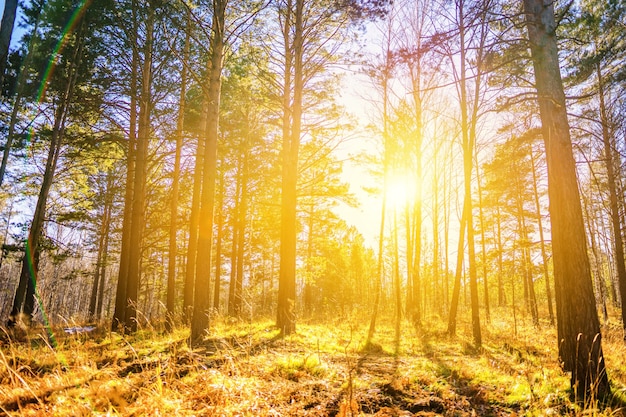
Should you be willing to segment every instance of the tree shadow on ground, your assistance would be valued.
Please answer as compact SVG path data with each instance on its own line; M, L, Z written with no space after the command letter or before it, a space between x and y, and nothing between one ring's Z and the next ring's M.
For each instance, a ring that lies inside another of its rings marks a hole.
M432 334L425 332L420 335L424 355L432 364L438 379L444 380L454 395L447 395L444 403L445 415L476 415L488 417L508 416L519 412L519 407L512 407L507 404L498 403L489 394L490 388L473 381L472 377L461 371L442 356L432 344ZM477 348L470 343L461 340L461 355L477 358L484 354L483 349ZM453 337L443 333L442 338L450 338Z

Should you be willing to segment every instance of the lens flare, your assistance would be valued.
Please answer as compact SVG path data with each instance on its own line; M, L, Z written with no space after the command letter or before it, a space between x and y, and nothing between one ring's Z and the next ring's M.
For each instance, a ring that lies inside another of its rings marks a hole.
M57 58L67 44L67 41L78 23L84 15L92 0L83 0L73 13L64 28L60 38L52 52L51 57L45 70L37 94L37 105L40 105L44 99L47 88L58 62ZM50 325L48 317L44 309L43 303L36 287L37 277L37 273L34 262L34 258L28 238L25 241L25 261L27 263L30 279L34 290L36 301L41 312L45 327L52 345L56 347L56 341ZM30 143L35 131L32 123L27 135L27 143Z

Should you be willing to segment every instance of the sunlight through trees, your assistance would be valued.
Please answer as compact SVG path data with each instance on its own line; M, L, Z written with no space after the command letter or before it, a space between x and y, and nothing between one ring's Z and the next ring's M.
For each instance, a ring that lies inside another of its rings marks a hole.
M298 337L301 325L347 323L359 316L365 352L379 354L387 322L393 320L395 354L401 355L405 341L426 341L435 329L477 355L487 355L495 333L506 331L514 338L556 327L556 340L549 340L578 400L606 399L611 392L611 364L604 361L603 335L615 327L626 330L626 172L625 7L621 2L589 0L574 2L471 0L344 0L340 1L268 0L159 1L155 0L34 0L27 2L6 1L0 31L0 141L3 147L0 168L0 311L9 336L43 324L52 339L57 326L88 323L127 335L149 327L173 335L186 328L188 348L202 350L212 338L213 326L272 320L281 339Z

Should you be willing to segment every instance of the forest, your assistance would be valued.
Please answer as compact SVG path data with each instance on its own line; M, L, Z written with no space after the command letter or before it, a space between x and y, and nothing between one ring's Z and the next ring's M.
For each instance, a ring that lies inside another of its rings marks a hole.
M5 0L0 30L0 414L11 416L169 415L192 416L621 416L626 408L626 95L626 2L614 0L187 0Z

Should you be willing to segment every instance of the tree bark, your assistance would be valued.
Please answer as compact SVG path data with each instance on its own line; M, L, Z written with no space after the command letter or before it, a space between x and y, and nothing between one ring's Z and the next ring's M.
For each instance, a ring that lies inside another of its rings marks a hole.
M100 298L99 295L103 292L104 278L104 273L107 268L102 266L106 259L106 255L110 222L110 217L112 205L112 197L113 177L111 172L108 171L105 192L105 197L99 238L94 275L94 280L91 293L89 306L88 317L90 321L99 318L97 314L97 306Z
M245 248L246 224L248 201L248 188L249 152L247 148L244 151L242 173L241 196L238 212L238 219L237 221L239 225L237 251L236 285L234 298L235 302L235 315L241 318L243 311L243 279Z
M546 152L548 172L548 186L552 231L553 253L559 345L559 356L565 371L571 372L571 384L577 399L594 398L603 398L609 395L610 391L601 344L601 335L592 283L576 170L567 116L564 90L560 73L553 2L545 0L524 0L524 9L533 64Z
M96 320L100 320L102 316L103 304L105 289L106 274L108 263L108 251L110 236L110 231L113 206L113 193L114 195L113 187L114 175L110 171L108 181L109 192L106 204L107 209L106 214L106 221L105 234L103 244L103 250L100 262L100 268L99 279L100 279L98 295L96 306L95 315Z
M500 207L497 207L496 222L496 237L498 256L498 304L501 308L506 304L503 274L504 274L503 261L503 252L502 233L501 216Z
M175 324L176 278L178 218L178 200L180 177L181 154L183 138L185 107L186 109L187 71L187 67L186 62L189 57L191 24L190 11L191 10L187 9L187 18L185 42L183 52L183 63L181 69L181 80L176 133L175 142L175 155L171 197L170 204L170 220L168 262L167 288L166 305L167 312L166 323L166 329L168 332L173 330Z
M626 341L626 266L624 254L624 249L617 195L614 154L605 100L604 81L599 61L596 65L596 72L598 80L598 93L600 104L600 110L605 161L607 173L607 181L609 190L610 202L610 211L614 242L615 262L620 292L621 302L621 313L624 331L623 337Z
M464 212L467 229L468 255L472 323L474 343L479 348L482 343L479 312L478 291L477 280L474 229L473 225L471 185L475 144L475 132L477 105L477 100L475 100L472 120L470 121L468 115L469 100L467 99L466 72L465 20L463 0L458 7L459 19L459 29L461 49L460 54L460 89L461 123L463 147L464 173L464 189L465 193ZM474 94L478 94L479 81L476 79L476 90Z
M228 315L232 317L236 317L236 298L237 276L237 269L238 265L237 258L239 252L238 249L240 228L239 219L239 212L241 201L242 179L242 160L237 160L236 185L231 218L232 226L231 252L230 263L231 263L230 274L228 300Z
M283 160L281 194L281 223L279 281L277 315L277 326L283 336L296 332L295 304L296 300L296 245L297 223L297 193L298 159L301 131L302 101L304 84L303 65L303 24L304 0L295 0L295 8L292 13L293 2L288 0L284 27L285 53L285 80L283 88L283 145L282 154ZM291 93L291 65L293 61L293 101ZM289 22L293 19L293 26ZM293 29L293 41L291 35Z
M217 221L216 251L215 258L215 274L213 300L213 310L219 313L220 311L220 293L221 287L222 249L224 230L224 215L223 211L224 199L224 173L222 172L220 176L220 179L218 187L218 195L219 199L217 205L216 221Z
M392 234L393 248L393 282L396 302L395 321L394 353L398 355L400 351L401 330L402 310L402 301L401 280L400 273L399 250L398 234L397 213L394 208L393 215L393 230Z
M595 218L592 217L589 209L589 197L583 194L583 208L585 216L587 220L588 233L590 242L591 250L594 259L592 276L595 278L594 281L596 292L596 302L601 304L601 305L604 320L605 324L608 320L608 314L602 269L603 262L597 246L595 237L598 232L595 222L597 215L597 211Z
M18 4L17 0L5 0L4 10L1 23L0 24L0 89L3 84L4 75L8 58L8 53L12 35L16 14Z
M139 56L138 46L133 43L132 52L132 58L130 72L130 89L129 93L130 99L129 129L126 162L126 183L125 190L121 244L118 276L113 317L111 325L111 329L114 331L124 326L126 318L127 295L126 291L128 275L131 220L132 204L134 193L135 162L137 150L137 118L138 78ZM132 16L132 28L133 32L131 36L138 37L138 26L137 10L133 1Z
M465 233L467 225L466 213L467 213L466 207L468 198L467 194L464 198L463 208L459 231L459 237L457 255L457 260L455 272L455 279L453 289L452 298L450 302L450 309L448 317L448 322L447 333L450 335L456 335L456 328L457 314L460 295L461 278L462 274L464 253Z
M541 207L539 201L538 182L535 162L532 145L530 143L529 150L533 179L533 191L540 242L541 250L543 271L545 282L547 300L550 324L554 325L555 322L554 317L552 297L548 268L548 259L544 236L543 223L541 211Z
M192 345L200 341L209 324L210 277L213 233L216 176L217 172L217 157L219 118L224 51L225 33L225 16L227 4L227 0L215 0L214 5L212 24L212 36L210 41L211 51L208 72L209 79L207 100L208 104L207 126L205 131L204 166L202 184L201 202L199 214L198 243L196 266L196 275L194 289L194 302L191 325L191 333L190 340Z
M197 141L194 169L194 181L193 185L191 211L189 222L189 232L186 259L184 288L183 299L183 320L185 324L190 324L193 310L197 252L200 201L202 190L202 182L204 166L203 162L205 141L199 137ZM205 125L209 105L205 103L202 110L201 125Z
M484 299L486 321L490 323L490 312L489 291L487 267L487 260L486 256L487 252L485 234L484 214L482 198L481 176L477 167L478 200L479 210L479 221L481 233L481 253Z
M137 129L137 142L135 168L133 184L133 194L129 237L128 260L128 273L126 283L126 301L124 322L124 327L134 333L138 329L137 312L137 307L141 267L142 242L145 223L146 186L148 158L148 148L151 132L151 112L152 98L151 94L152 80L152 57L154 37L155 13L153 6L148 8L142 70L141 91L139 103L139 117Z

